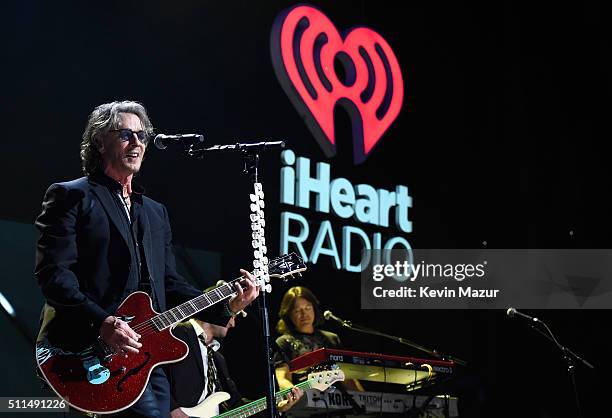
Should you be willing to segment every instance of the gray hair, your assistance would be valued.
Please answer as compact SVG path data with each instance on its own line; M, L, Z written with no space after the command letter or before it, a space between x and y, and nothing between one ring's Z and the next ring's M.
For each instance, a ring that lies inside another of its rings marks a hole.
M96 107L90 115L83 136L80 148L80 154L83 172L87 175L90 175L101 169L101 154L99 149L106 134L112 129L116 129L120 120L118 113L131 113L136 115L140 120L147 137L151 136L154 130L146 111L143 105L137 102L131 101L114 101L116 102L106 103Z

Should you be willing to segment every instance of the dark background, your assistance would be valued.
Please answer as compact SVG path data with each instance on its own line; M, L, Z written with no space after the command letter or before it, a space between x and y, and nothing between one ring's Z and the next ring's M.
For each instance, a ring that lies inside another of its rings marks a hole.
M88 115L96 104L129 98L144 103L158 132L203 132L211 144L266 139L285 139L298 155L332 163L332 176L391 189L397 184L407 185L414 200L410 215L415 231L405 237L416 248L610 248L610 167L604 145L608 141L612 74L607 20L597 1L556 4L552 2L390 2L356 1L314 2L342 31L363 24L380 32L394 49L403 72L405 95L402 111L364 165L352 166L349 115L340 107L337 112L338 155L328 161L276 80L270 59L269 34L276 15L295 3L238 1L58 2L29 1L2 5L2 123L4 142L0 160L5 189L0 209L3 261L1 290L19 310L26 329L33 333L41 300L32 276L35 232L31 226L40 209L41 198L50 183L80 177L79 142ZM576 417L568 378L560 355L548 341L497 311L360 311L358 275L334 271L325 257L299 283L275 283L271 301L274 322L281 296L291 284L305 284L319 296L323 305L344 318L448 352L471 362L463 389L477 387L476 409L489 416ZM225 155L199 162L150 149L140 178L149 196L168 205L176 244L220 255L215 271L226 279L251 262L247 196L249 184L238 159ZM563 342L598 366L596 371L576 368L580 394L587 417L604 408L607 402L597 394L610 344L605 339L610 311L542 311L530 311L545 320ZM258 330L253 313L228 337L226 349L235 378L246 396L256 397L264 393ZM4 320L3 368L7 368L0 395L30 395L39 393L32 372L31 348L8 321ZM293 209L278 204L280 162L276 154L267 154L261 163L268 207L266 231L272 254L277 251L279 212ZM331 325L349 348L393 354L419 354L392 342L350 334ZM218 277L195 277L190 279L207 286ZM311 238L319 223L312 223Z

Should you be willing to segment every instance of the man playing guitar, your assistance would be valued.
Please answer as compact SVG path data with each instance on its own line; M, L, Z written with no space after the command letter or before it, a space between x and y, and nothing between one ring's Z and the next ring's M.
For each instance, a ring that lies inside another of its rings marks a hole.
M37 245L35 274L46 301L43 312L37 348L39 366L57 353L78 352L97 339L116 356L140 355L145 326L135 329L130 325L131 315L114 315L125 298L137 291L144 291L151 299L153 309L160 311L182 304L203 293L188 283L176 271L168 213L164 206L142 194L142 190L132 183L133 176L139 172L153 129L143 105L135 102L124 101L108 103L96 107L89 117L81 145L81 160L86 177L51 185L46 193L41 213L35 223L41 234ZM119 416L142 417L167 417L169 413L169 391L167 379L160 367L155 367L148 377L148 382L137 402L120 412ZM226 302L215 304L197 315L200 319L225 327L234 313L240 311L257 297L259 291L248 272L240 270L245 279L235 285L235 296ZM125 371L125 366L115 371L84 361L89 384L98 387L108 376L100 373L104 369L112 377L125 372L125 378L116 384L116 391L125 393L139 369ZM163 330L163 323L156 323L157 331Z
M177 325L174 330L174 334L189 346L189 354L184 360L169 365L166 369L171 389L171 418L187 418L193 407L199 406L199 410L204 411L197 416L216 416L220 411L220 406L227 411L242 404L241 396L233 380L230 376L225 358L220 351L221 341L231 329L235 327L238 315L224 327L208 323L195 319ZM291 392L290 396L279 405L279 412L285 412L291 408L295 402L301 398L303 392L300 388L294 387ZM226 392L225 398L210 395Z

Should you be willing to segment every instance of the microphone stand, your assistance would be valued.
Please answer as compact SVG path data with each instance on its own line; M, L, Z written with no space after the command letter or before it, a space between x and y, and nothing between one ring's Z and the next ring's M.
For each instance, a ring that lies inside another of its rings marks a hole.
M250 175L253 185L258 182L258 168L260 153L268 149L284 148L285 144L283 141L275 141L271 142L243 143L237 143L233 145L216 145L206 148L195 148L192 144L186 151L186 155L202 160L206 153L216 153L237 152L241 154L243 159L244 165L243 174ZM261 289L258 300L258 305L261 318L262 331L264 342L264 360L266 372L267 388L266 399L268 416L272 418L278 418L278 414L275 397L275 388L272 353L272 344L273 340L270 332L266 290Z
M578 362L583 364L589 368L593 369L595 368L592 364L575 353L567 347L560 344L546 323L539 319L534 323L529 323L530 327L542 335L550 341L554 343L561 352L567 368L571 381L575 399L578 416L576 417L582 418L582 411L577 386L575 375L575 363ZM534 325L538 323L542 324L546 331L546 332Z
M238 143L231 145L216 145L206 148L194 148L193 145L188 148L186 152L188 156L190 156L201 159L208 153L217 153L238 152L242 154L245 161L245 174L249 173L255 176L254 182L256 182L257 174L257 165L259 158L259 154L267 149L284 148L286 143L283 141L260 141L262 142L250 143Z
M404 345L409 346L418 350L426 353L438 359L442 360L451 361L462 366L466 366L467 362L454 356L441 353L435 349L431 349L418 344L405 338L392 335L358 325L353 324L351 321L343 320L341 322L342 326L354 331L362 333L390 339Z

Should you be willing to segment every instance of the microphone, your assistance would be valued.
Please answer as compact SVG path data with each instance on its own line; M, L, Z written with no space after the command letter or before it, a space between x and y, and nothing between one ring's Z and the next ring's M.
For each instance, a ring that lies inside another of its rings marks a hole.
M346 327L350 326L350 321L346 321L334 315L330 310L326 310L323 314L324 318L327 320L332 320L337 322Z
M538 318L527 315L518 311L515 308L511 307L509 308L508 308L506 312L509 317L513 317L520 318L530 321L535 322L540 322Z
M157 134L154 139L154 144L158 149L162 150L166 149L168 145L173 144L195 144L199 142L201 143L204 142L204 136L200 134L179 134L173 135Z

